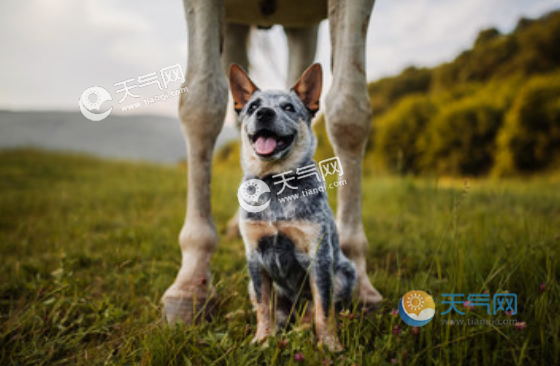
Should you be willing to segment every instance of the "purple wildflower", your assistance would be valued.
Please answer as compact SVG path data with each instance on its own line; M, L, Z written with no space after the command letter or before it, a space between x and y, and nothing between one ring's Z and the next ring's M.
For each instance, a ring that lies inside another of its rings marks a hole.
M524 330L527 326L526 322L519 322L514 325L516 331L520 332L520 331Z

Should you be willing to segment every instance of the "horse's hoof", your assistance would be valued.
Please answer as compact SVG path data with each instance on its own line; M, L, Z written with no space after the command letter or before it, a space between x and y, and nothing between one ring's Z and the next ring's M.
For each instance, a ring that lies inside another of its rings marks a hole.
M191 294L170 295L166 294L162 299L163 307L163 311L166 321L170 324L181 322L188 324L204 319L209 320L217 309L214 292L209 292L204 296L194 296Z

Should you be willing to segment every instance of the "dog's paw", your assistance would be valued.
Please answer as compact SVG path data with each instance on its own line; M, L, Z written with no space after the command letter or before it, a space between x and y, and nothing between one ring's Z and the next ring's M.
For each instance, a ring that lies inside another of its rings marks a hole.
M368 312L374 311L378 309L383 301L383 296L373 287L369 281L363 281L359 286L357 293L358 300L360 305Z
M269 334L264 332L257 332L257 333L253 339L252 338L251 344L255 344L256 345L261 344L267 341Z
M328 335L320 337L318 344L320 346L325 346L332 352L339 352L343 350L342 346L335 335Z

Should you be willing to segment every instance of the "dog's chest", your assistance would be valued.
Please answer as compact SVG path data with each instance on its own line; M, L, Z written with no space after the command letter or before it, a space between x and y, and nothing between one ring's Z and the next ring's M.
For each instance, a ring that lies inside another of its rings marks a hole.
M292 243L294 251L305 253L315 250L320 240L321 228L320 224L304 220L290 220L270 221L258 220L240 219L240 230L244 240L247 252L251 252L258 249L259 243L265 238L284 238Z
M290 293L298 292L304 282L310 263L310 253L314 253L320 240L321 226L317 223L307 221L297 220L265 221L240 219L240 230L244 240L247 254L251 256L256 254L261 266L276 284Z
M280 234L276 236L262 237L259 241L256 251L261 267L265 270L274 282L289 292L293 293L298 291L305 279L307 271L311 263L310 258L308 254L297 249L293 242L284 235Z

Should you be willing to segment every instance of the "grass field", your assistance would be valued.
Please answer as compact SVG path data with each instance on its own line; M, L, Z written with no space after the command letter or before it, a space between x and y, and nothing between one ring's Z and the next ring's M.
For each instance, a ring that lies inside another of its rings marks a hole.
M241 170L225 161L215 167L213 185L213 209L222 240L211 266L220 301L215 320L191 326L166 326L162 319L159 299L176 274L181 259L177 239L185 211L186 166L171 167L100 160L88 157L21 150L0 153L0 365L132 365L279 365L392 365L560 365L560 265L560 179L552 177L524 180L493 181L485 180L456 181L366 176L363 186L364 221L370 243L368 257L371 280L387 299L380 310L369 315L357 311L340 317L339 336L346 350L336 355L316 348L310 329L294 329L279 333L264 347L249 345L257 323L247 296L247 277L242 240L225 238L225 223L237 208L236 192ZM490 316L479 306L464 314L439 315L449 306L440 304L444 293L510 292L518 294L518 325L444 325L443 321L451 319L508 319L506 314ZM425 290L436 300L436 317L423 328L410 328L393 312L404 293L411 290Z

